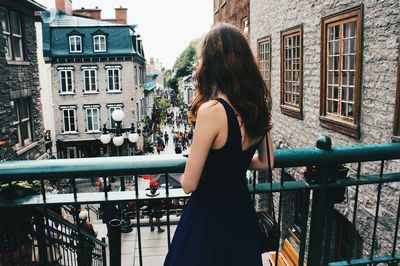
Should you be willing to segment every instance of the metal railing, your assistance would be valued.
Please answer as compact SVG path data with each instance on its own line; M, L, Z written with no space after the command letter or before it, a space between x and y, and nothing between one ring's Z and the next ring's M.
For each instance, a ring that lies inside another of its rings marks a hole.
M298 251L297 265L332 265L377 265L382 262L388 265L397 265L400 261L398 230L400 213L400 196L398 188L400 179L400 173L389 169L387 165L393 165L399 162L386 162L400 159L400 143L378 144L332 147L329 138L323 137L318 140L316 148L301 148L276 150L272 191L268 182L257 180L258 174L253 174L254 178L249 187L251 193L261 195L272 195L278 199L276 220L283 229L286 219L285 196L291 193L301 193L303 207L299 209L297 215L302 218L297 224L300 231L298 235ZM135 202L136 213L141 214L141 206L146 201L157 199L166 202L167 238L169 248L171 241L170 218L170 203L172 199L188 198L181 190L169 189L167 177L165 190L161 190L156 198L147 197L146 191L139 190L137 183L140 175L162 173L166 174L183 172L186 159L179 155L163 155L161 156L146 156L70 159L39 161L15 161L0 163L0 181L7 182L14 180L41 180L43 189L45 180L55 178L73 178L125 175L133 175L135 179L135 191L78 193L73 182L73 193L69 194L46 196L44 189L41 195L36 195L14 200L0 202L0 208L19 208L32 205L47 206L54 204L88 204L108 201L122 203ZM333 243L341 240L336 238L332 242L335 210L341 211L343 206L348 207L344 222L351 225L356 229L348 234L346 240L341 242L347 249L336 254L332 250ZM140 215L136 215L137 244L140 265L143 265ZM281 256L283 241L289 235L281 229L280 249L274 252L276 256ZM339 174L343 163L349 168L350 174L344 176ZM395 213L382 213L390 204L395 206ZM344 193L345 201L338 201L336 195ZM380 220L392 216L391 222L382 224ZM306 178L287 179L289 174L293 176L306 176ZM361 244L357 247L350 244L357 240ZM382 192L391 187L392 194ZM362 223L363 228L357 228ZM381 208L384 201L385 208ZM363 232L364 228L369 233ZM279 265L277 259L275 265ZM371 191L370 186L374 187Z

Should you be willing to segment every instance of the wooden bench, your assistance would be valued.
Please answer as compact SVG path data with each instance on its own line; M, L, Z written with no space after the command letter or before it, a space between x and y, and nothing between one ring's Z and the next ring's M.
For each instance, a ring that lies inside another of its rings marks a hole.
M278 253L278 266L298 266L299 255L292 245L289 241L289 240L285 239L282 249L282 251ZM277 252L273 251L272 252L268 252L267 254L269 261L272 265L275 265L276 259L276 253ZM305 262L304 265L306 265Z

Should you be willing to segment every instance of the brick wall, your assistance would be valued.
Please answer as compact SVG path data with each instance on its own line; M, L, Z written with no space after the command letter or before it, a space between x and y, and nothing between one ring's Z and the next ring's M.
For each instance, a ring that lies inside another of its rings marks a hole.
M329 135L332 139L333 145L350 145L366 143L384 143L391 142L393 133L397 77L400 28L400 3L396 0L377 1L341 0L318 1L296 0L269 1L259 0L252 0L250 4L251 20L250 43L255 56L257 52L257 40L267 35L271 35L271 86L273 101L273 136L274 142L279 148L296 147L306 147L315 146L316 139L321 135ZM319 121L320 101L321 18L363 3L362 67L360 129L361 135L359 140L328 129L322 128ZM300 24L303 26L303 120L296 119L282 114L280 110L280 31ZM379 217L377 251L376 256L390 250L388 243L393 243L393 230L399 195L399 184L387 184L383 186ZM372 228L376 205L377 185L361 186L356 227L364 241L363 253L367 254L371 246ZM354 189L349 188L346 202L335 206L350 222L353 213L354 195ZM380 163L363 164L362 173L379 173ZM397 161L385 163L384 170L391 172L400 172L400 165Z
M5 160L24 160L37 159L45 153L44 149L42 109L40 100L38 67L36 49L36 35L34 23L33 10L31 16L23 15L21 20L23 32L24 63L11 63L6 61L4 52L0 54L0 139L9 141L6 147ZM15 107L12 103L13 98L23 97L24 96L30 96L31 100L31 116L34 145L31 145L31 148L23 152L21 150L17 153L14 147L18 143L17 130L12 124L16 119ZM5 41L0 30L0 51L5 51Z
M214 23L223 22L229 23L234 25L243 31L243 24L242 22L243 18L247 17L250 23L250 14L249 10L250 4L250 0L213 0L219 2L219 9L215 10L214 17ZM244 34L249 41L249 32L244 32Z

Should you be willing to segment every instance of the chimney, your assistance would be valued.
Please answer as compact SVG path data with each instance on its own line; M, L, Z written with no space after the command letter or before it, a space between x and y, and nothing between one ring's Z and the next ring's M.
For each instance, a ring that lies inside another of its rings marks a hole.
M121 5L119 8L115 8L115 17L116 23L123 24L127 24L127 8L123 8Z
M90 18L98 20L102 19L101 18L101 11L103 11L96 6L95 9L86 9L83 7L80 8L82 9L73 10L73 15L75 15Z
M66 14L71 16L72 14L72 0L56 0L56 6L57 10L58 10Z

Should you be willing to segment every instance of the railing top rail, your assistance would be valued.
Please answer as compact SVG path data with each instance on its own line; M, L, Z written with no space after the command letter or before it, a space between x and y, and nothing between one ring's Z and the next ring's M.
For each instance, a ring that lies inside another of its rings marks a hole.
M27 180L45 178L58 178L63 177L67 178L78 177L95 177L144 174L183 172L186 162L186 158L181 155L151 155L149 156L130 156L75 159L63 159L39 161L13 161L0 163L0 178L19 179ZM310 165L332 165L344 163L400 159L400 143L389 143L385 144L372 144L349 146L343 146L333 147L328 150L324 150L317 148L299 148L275 150L275 168L290 167L298 167Z

